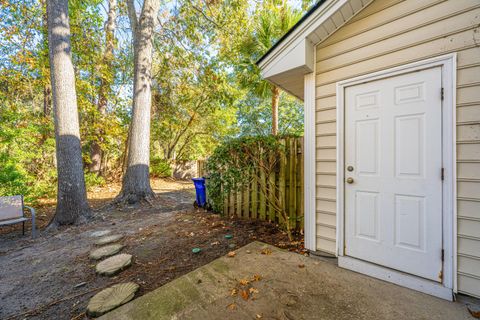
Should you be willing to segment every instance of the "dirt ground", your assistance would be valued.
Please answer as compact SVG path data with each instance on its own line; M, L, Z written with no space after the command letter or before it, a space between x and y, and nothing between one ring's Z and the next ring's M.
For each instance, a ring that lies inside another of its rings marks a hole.
M154 180L151 185L158 196L151 205L135 206L119 209L113 209L105 207L119 191L120 185L109 185L89 193L90 202L95 210L95 220L86 225L63 229L53 234L43 233L35 240L30 240L29 233L21 236L21 226L0 229L0 319L84 319L86 306L90 297L102 289L118 282L133 281L140 285L138 297L225 254L254 240L258 240L295 251L302 252L303 244L299 236L293 244L288 241L286 234L271 223L224 218L201 210L193 210L194 190L190 182L163 180ZM126 246L121 252L133 254L133 265L113 278L95 275L95 262L89 259L88 254L95 247L94 243L98 238L91 236L94 231L110 230L112 234L122 234L126 237L121 242ZM54 210L53 203L44 202L38 211L40 227L47 224ZM199 254L192 253L192 248L202 248ZM225 239L226 234L233 235L232 239Z

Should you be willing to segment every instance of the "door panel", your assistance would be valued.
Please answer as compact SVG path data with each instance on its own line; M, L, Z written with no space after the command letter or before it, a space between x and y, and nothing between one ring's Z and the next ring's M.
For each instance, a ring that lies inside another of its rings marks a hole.
M345 183L345 254L357 258L436 281L441 281L442 263L442 184L441 176L442 152L441 67L437 67L425 70L365 83L345 88L345 177L353 179L350 183Z

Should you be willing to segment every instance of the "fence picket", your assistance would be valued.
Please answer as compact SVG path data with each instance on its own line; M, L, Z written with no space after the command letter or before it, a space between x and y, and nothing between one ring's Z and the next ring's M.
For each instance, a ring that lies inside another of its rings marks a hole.
M229 197L229 216L232 217L235 215L235 199L234 195L230 190Z
M252 182L251 195L251 218L253 219L257 219L258 215L258 211L257 213L258 207L258 170L255 168L253 172Z
M259 200L259 218L262 220L266 220L266 199L264 191L266 190L266 177L265 172L263 168L259 168L260 173L260 177L259 181L260 185Z
M268 220L274 222L275 222L276 211L272 205L271 204L275 202L276 191L274 187L271 187L276 185L276 174L275 172L271 172L268 178L269 182L268 183L268 196L269 200L268 207Z
M243 191L241 187L240 188L236 193L236 215L241 218L242 214L242 191Z
M248 184L244 187L243 194L243 217L245 218L249 218L250 206L250 198L249 200L250 192L250 183L246 183Z

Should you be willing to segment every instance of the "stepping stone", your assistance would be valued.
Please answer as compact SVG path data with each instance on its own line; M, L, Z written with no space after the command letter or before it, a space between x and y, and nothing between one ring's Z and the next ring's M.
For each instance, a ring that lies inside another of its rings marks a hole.
M90 235L90 237L101 237L111 233L111 230L100 230L98 231L92 232Z
M97 260L117 254L124 246L125 245L120 244L111 244L113 245L108 245L97 249L92 251L89 256L92 259Z
M134 296L139 287L140 286L132 282L127 283L122 283L114 285L101 291L91 298L88 304L87 309L87 313L89 316L96 317L100 316L130 301Z
M115 274L126 268L131 265L132 255L128 254L118 254L102 261L96 265L96 272L101 275L105 275L110 276Z
M118 235L113 235L105 236L99 239L94 243L97 245L103 245L111 243L116 242L123 238L123 235L122 235L116 234Z

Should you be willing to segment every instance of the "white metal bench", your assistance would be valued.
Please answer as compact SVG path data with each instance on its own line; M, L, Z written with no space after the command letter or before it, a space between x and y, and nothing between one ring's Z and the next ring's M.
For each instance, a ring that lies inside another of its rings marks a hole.
M35 238L36 233L35 224L35 210L32 208L24 205L23 196L7 196L5 197L0 197L0 226L22 223L22 234L25 235L25 222L31 219L32 223L32 238ZM25 217L25 209L29 209L31 213L31 218Z

